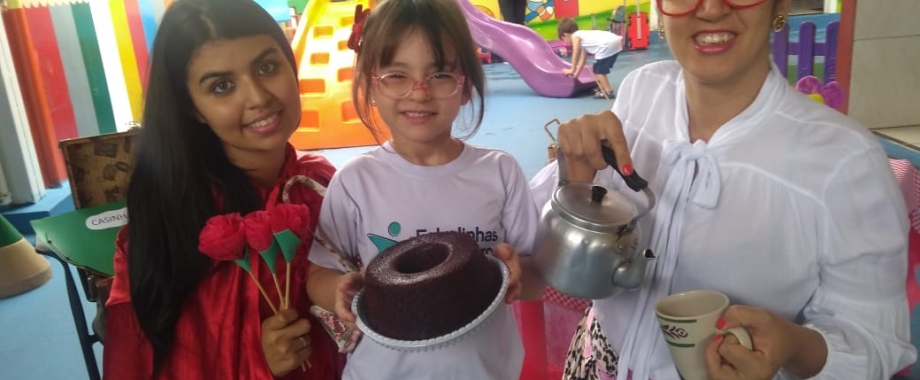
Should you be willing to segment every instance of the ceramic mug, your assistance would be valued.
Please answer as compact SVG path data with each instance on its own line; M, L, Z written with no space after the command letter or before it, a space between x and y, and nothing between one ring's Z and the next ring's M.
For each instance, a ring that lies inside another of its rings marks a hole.
M656 314L663 334L678 372L683 380L698 380L709 379L705 361L705 349L715 334L733 334L744 348L752 349L751 337L742 326L726 330L716 329L717 322L729 305L729 299L724 293L708 290L693 290L669 295L658 302L656 306Z

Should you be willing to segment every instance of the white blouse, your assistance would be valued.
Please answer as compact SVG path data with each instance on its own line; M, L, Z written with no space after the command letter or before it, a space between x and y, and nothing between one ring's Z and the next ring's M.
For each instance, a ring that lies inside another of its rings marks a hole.
M908 213L882 147L868 130L851 119L798 93L774 67L751 106L721 127L709 141L689 141L685 88L681 69L675 61L652 63L629 74L622 84L612 111L622 120L637 172L648 180L660 203L640 224L643 236L639 248L649 247L660 257L649 267L645 285L637 290L594 301L595 315L619 357L619 380L624 380L631 373L633 379L679 380L653 312L656 301L669 294L692 289L714 289L726 293L733 303L762 307L821 333L829 348L826 365L816 379L886 379L915 360L916 353L910 342L908 305L905 290L907 255ZM544 206L557 182L555 163L540 171L531 182L537 204ZM600 171L595 181L624 193L641 208L645 205L644 194L631 192L612 169ZM776 379L789 379L793 376L781 370Z

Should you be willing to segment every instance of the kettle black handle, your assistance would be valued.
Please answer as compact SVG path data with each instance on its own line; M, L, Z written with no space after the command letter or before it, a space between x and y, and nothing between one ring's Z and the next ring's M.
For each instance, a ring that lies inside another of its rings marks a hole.
M621 176L628 187L637 192L647 187L648 183L645 179L641 178L635 170L630 176L626 176L621 172L613 150L603 145L601 148L603 156L606 162L613 167L616 172Z

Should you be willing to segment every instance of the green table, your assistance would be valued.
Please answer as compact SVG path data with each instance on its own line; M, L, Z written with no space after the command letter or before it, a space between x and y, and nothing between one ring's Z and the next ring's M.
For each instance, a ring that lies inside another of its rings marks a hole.
M114 276L113 263L113 258L115 251L115 240L118 232L123 225L127 223L127 210L124 202L116 202L100 206L81 209L68 213L31 221L35 232L36 248L41 251L52 252L66 262L83 269L109 276Z

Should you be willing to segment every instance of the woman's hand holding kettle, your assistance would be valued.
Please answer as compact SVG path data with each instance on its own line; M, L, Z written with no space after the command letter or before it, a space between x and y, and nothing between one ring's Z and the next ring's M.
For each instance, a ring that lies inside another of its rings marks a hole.
M597 170L608 167L601 150L601 144L613 150L621 173L626 176L630 176L633 172L632 162L621 122L610 110L594 114L584 115L561 124L558 129L557 136L560 148L566 156L566 164L569 180L579 182L593 182Z

